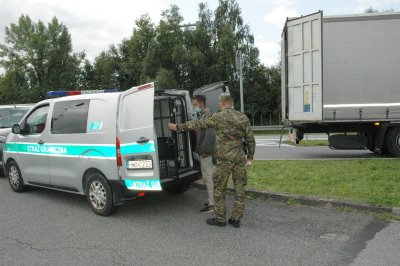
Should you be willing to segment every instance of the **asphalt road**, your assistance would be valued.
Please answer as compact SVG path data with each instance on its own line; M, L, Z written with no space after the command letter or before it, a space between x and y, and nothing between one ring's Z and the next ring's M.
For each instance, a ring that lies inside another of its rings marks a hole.
M400 260L399 251L400 247L399 240L400 224L387 222L363 215L302 206L289 206L276 202L248 201L246 212L241 228L235 229L229 226L223 228L207 226L204 221L209 215L197 212L206 199L205 191L193 189L182 195L176 196L163 193L149 195L142 199L130 202L122 207L112 217L100 217L93 214L84 198L80 196L41 189L33 189L21 194L12 192L5 178L0 178L0 265L350 265L397 265ZM232 197L228 196L228 201L232 202Z
M326 146L305 147L289 145L290 144L282 144L279 149L279 136L260 136L256 137L256 147L255 160L291 160L336 159L348 159L371 158L375 158L378 156L368 150L333 150ZM307 137L310 139L326 139L326 135L312 135ZM288 138L284 137L284 141Z

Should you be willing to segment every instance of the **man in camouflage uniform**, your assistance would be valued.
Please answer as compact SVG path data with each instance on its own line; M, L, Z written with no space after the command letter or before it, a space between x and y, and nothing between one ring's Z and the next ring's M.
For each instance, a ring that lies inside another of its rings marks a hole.
M229 223L236 228L240 226L240 221L243 216L245 194L244 190L247 180L246 165L251 165L255 150L255 141L249 120L246 115L233 109L233 99L229 93L223 93L220 97L220 103L221 111L204 120L195 120L187 122L183 124L168 124L171 130L178 131L197 130L201 128L215 128L217 147L215 156L217 160L217 164L216 171L214 175L214 212L215 218L207 219L207 224L211 225L222 226L226 226L226 214L225 193L229 176L232 175L235 191L235 197L234 208ZM243 141L247 142L248 151L246 159L243 147Z

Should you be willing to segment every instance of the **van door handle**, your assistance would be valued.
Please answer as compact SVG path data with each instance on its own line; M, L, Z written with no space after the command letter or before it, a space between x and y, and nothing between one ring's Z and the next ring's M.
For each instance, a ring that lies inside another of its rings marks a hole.
M44 141L43 140L39 140L38 143L38 144L43 145L44 143Z
M144 137L140 137L136 142L140 144L144 144L149 142L149 139L148 139Z

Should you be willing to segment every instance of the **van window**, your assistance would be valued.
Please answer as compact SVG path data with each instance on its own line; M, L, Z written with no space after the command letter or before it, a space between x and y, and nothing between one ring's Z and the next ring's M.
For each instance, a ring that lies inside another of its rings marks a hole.
M43 132L45 128L46 124L49 107L47 104L46 106L42 106L36 109L27 117L25 125L25 133L28 134L39 134Z
M89 104L90 100L75 100L71 101L67 101L59 102L55 103L52 117L51 134L67 134L82 133L86 133L87 129L87 124Z
M153 102L154 94L152 90L146 90L139 93L133 93L126 95L122 99L122 103L120 111L119 124L121 130L128 130L135 129L153 127ZM146 103L151 103L151 106L146 105Z

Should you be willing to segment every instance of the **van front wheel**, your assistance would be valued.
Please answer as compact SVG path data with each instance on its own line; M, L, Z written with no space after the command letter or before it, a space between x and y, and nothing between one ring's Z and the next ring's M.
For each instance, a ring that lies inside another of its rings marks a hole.
M113 203L113 199L111 187L109 185L106 179L102 174L98 173L92 173L89 178L86 187L86 193L87 199L93 211L97 214L101 216L106 216L111 215L115 208L115 206Z
M9 181L9 183L11 187L14 192L22 192L26 190L26 185L25 187L24 182L18 165L15 161L11 161L7 166L6 168L7 170L7 174Z

